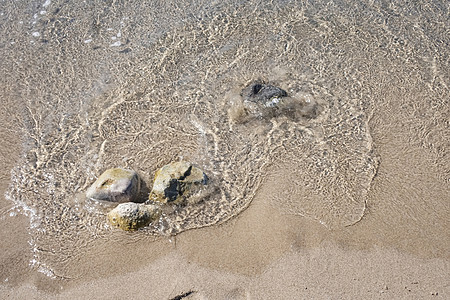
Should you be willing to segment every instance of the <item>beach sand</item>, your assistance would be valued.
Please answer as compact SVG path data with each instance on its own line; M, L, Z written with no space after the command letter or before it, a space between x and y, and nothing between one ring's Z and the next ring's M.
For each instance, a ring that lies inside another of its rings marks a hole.
M64 226L51 232L52 227L43 220L41 230L32 230L31 215L17 209L19 201L11 198L11 191L24 191L27 197L33 193L17 182L17 168L30 161L30 133L28 109L39 112L40 105L29 101L34 89L60 93L60 99L67 99L70 88L81 91L84 83L76 81L78 71L61 78L75 79L67 86L47 85L45 80L33 82L33 59L29 58L30 64L14 70L17 57L10 51L1 65L3 74L12 74L0 81L3 91L0 97L0 152L0 229L0 298L5 299L325 299L448 299L450 295L450 260L449 181L448 73L448 49L442 47L437 38L429 38L440 52L432 63L423 67L414 61L402 67L389 55L385 63L362 74L359 82L370 84L371 99L362 110L367 112L367 128L378 163L375 174L368 185L367 194L362 202L355 201L355 209L365 206L360 219L345 226L334 226L333 220L341 220L349 206L333 202L341 210L327 215L328 202L318 200L317 207L325 216L322 221L316 211L298 209L296 202L310 204L300 199L301 193L291 187L301 186L303 170L288 160L289 154L279 154L261 175L261 183L255 187L251 203L222 224L187 230L172 236L107 231L92 241L76 240ZM410 42L404 48L413 50L411 57L417 58L421 45L410 45L417 40L406 32L402 38ZM64 239L79 248L70 256L57 248ZM102 82L88 91L101 95L110 91L109 83ZM167 5L166 15L160 16L159 23L171 28L171 6ZM92 71L88 65L97 59L94 55L85 59L84 67L94 73L85 75L95 77L105 69ZM39 187L34 185L37 200L48 203ZM434 24L427 32L440 34L443 24ZM100 109L102 100L94 97L90 109ZM107 80L117 83L128 78L125 74ZM116 71L125 71L126 62L117 62ZM50 69L42 75L47 79L56 76ZM29 199L33 209L40 210L40 203ZM47 132L30 126L41 133L44 143ZM45 92L37 92L37 99L45 99ZM56 237L54 244L46 240L45 236ZM15 39L14 34L8 34L2 40ZM13 21L2 20L5 29ZM143 85L138 77L139 84L129 86L138 89ZM382 10L382 14L388 21L390 13ZM343 65L352 74L353 65ZM257 13L242 9L252 17ZM67 51L77 54L75 46ZM398 68L389 71L392 62ZM44 50L48 57L54 50ZM378 61L368 57L368 64ZM83 234L86 228L77 223ZM51 269L42 268L48 261ZM356 88L343 85L342 90ZM103 226L93 222L87 226ZM420 11L425 17L432 13ZM158 93L148 92L158 99ZM118 152L124 156L126 148ZM85 173L92 177L92 169ZM35 259L44 259L36 265ZM191 6L187 11L199 9ZM73 112L67 107L69 117ZM214 12L225 10L219 7ZM55 107L65 106L59 103Z
M101 248L75 261L70 267L80 277L55 280L29 269L30 254L25 216L2 218L1 266L3 283L0 291L3 299L107 299L130 298L171 299L192 291L187 299L379 299L446 299L450 292L448 284L450 266L446 190L432 191L440 173L430 171L432 165L427 162L427 154L415 155L412 163L409 155L399 155L399 159L416 165L415 177L407 177L394 165L385 169L382 164L372 190L368 212L360 222L343 230L331 231L314 221L284 214L274 208L266 195L270 194L271 182L262 186L249 208L235 218L222 225L188 231L171 238L164 238L157 241L135 242L124 241L109 248ZM434 210L431 214L421 207L406 212L405 206L413 205L409 201L418 201L418 197L407 193L416 191L419 186L427 195L428 206ZM19 151L12 142L7 160L1 161L5 171L12 167ZM374 141L382 146L378 150L397 151L401 148L375 136ZM393 207L390 198L398 190L396 197L404 201ZM7 187L9 179L7 171L2 176L2 189ZM2 140L17 141L19 136L9 135ZM2 209L9 207L10 203L3 198ZM423 181L423 174L428 174L427 180ZM403 183L400 189L398 181Z

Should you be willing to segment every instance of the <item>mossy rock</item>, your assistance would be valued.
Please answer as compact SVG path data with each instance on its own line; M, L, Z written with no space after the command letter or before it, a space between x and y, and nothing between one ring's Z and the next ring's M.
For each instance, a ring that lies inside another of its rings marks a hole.
M110 211L107 215L108 220L112 226L117 227L123 230L128 231L134 231L140 228L144 227L148 225L152 222L157 220L160 215L160 210L157 206L153 205L149 205L139 204L130 202L120 204L114 209Z
M153 187L149 197L149 201L163 203L178 204L182 203L191 195L201 191L208 182L208 178L204 172L190 163L190 162L181 161L179 162L174 162L164 166L156 172Z

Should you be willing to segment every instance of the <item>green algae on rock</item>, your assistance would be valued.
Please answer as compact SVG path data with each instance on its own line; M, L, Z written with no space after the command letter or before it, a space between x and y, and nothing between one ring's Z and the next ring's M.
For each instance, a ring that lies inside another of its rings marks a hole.
M92 185L87 191L86 194L87 198L94 200L99 200L122 203L125 202L138 202L138 198L141 188L141 180L136 172L132 170L117 168L113 168L105 171Z
M112 226L117 227L123 230L128 231L134 231L140 228L144 227L148 225L153 221L157 220L161 214L160 210L157 206L153 205L149 205L139 204L130 202L120 204L114 209L110 211L107 215L108 220Z
M164 166L156 172L153 187L149 197L150 201L163 203L178 204L183 202L189 196L201 191L203 186L207 184L208 178L204 172L188 162L181 161L179 162L173 162Z

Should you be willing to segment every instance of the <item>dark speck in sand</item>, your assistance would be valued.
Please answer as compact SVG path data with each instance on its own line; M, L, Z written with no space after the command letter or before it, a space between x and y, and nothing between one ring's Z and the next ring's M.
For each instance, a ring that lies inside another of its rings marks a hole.
M128 53L132 51L130 48L126 48L126 49L119 51L119 53Z
M192 294L196 292L194 291L190 291L188 292L187 292L172 298L169 300L180 300L191 295Z

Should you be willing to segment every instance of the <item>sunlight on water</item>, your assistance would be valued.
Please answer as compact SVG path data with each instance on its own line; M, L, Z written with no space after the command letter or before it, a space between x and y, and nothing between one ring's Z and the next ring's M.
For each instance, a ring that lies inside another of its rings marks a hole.
M216 7L203 4L183 10L171 6L156 8L152 16L130 16L144 8L132 6L109 10L98 4L74 4L72 18L64 19L64 8L56 8L57 3L46 1L43 6L49 11L33 19L30 33L17 21L12 26L21 33L22 43L14 47L24 47L12 55L16 68L19 96L28 102L22 112L25 140L23 161L13 171L12 184L6 196L16 204L16 210L30 217L31 246L34 250L33 265L47 275L64 277L64 267L70 259L87 251L92 240L118 238L118 234L106 224L106 213L112 207L93 205L83 196L86 189L106 168L123 167L135 169L150 185L156 170L171 161L183 159L195 163L207 173L216 190L206 201L180 208L130 238L138 239L176 234L185 230L221 223L237 215L249 205L261 184L275 182L271 197L274 207L285 213L309 217L329 228L340 228L354 224L364 216L368 194L379 163L369 128L373 106L383 99L384 81L404 76L401 65L407 60L414 67L421 67L421 58L428 50L420 48L426 36L394 33L396 26L385 22L390 14L376 5L348 7L338 3L323 6L277 1L274 5L260 6L250 3ZM288 103L287 109L260 115L246 115L240 91L256 79L284 88L289 97L270 103L268 110ZM435 71L435 84L441 82L439 72ZM406 25L409 19L405 17L398 20ZM24 43L30 38L37 44ZM36 67L27 68L25 61Z

